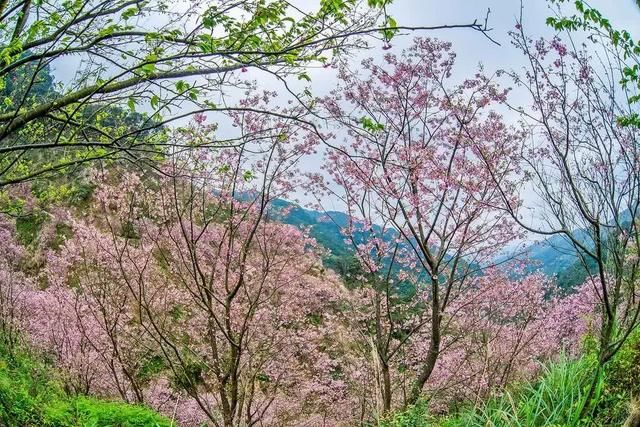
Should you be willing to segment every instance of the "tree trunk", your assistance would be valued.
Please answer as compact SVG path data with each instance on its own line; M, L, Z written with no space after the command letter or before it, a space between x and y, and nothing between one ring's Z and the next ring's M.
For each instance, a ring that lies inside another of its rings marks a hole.
M386 361L381 360L381 368L383 387L382 386L383 402L383 414L388 414L391 409L391 396L392 398L390 372L388 364Z
M613 324L616 320L607 317L601 333L599 354L597 367L586 397L583 402L578 421L587 417L594 409L598 402L599 396L596 392L602 377L605 364L611 359L612 355L609 349L609 344L611 343L613 332Z
M441 318L439 297L438 290L439 283L435 279L432 284L433 293L432 308L432 313L431 336L428 354L424 364L417 377L414 383L407 403L411 405L415 404L419 399L425 384L431 375L435 367L439 355L441 340Z

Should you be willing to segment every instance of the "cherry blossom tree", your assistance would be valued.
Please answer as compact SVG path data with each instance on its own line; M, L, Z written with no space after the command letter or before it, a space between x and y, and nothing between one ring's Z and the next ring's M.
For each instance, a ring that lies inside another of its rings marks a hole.
M625 63L620 49L605 37L593 37L601 42L595 52L589 55L586 45L580 46L569 37L564 41L560 38L532 40L519 23L513 34L513 42L524 54L526 65L522 71L509 73L529 97L528 109L512 106L526 121L530 135L526 140L522 158L524 171L531 187L537 192L537 216L531 216L524 209L505 198L505 210L527 230L546 236L562 235L573 245L583 269L600 301L599 356L600 366L591 389L593 394L602 368L617 352L640 320L637 285L639 240L637 222L640 205L640 177L638 166L637 128L620 124L618 118L635 115L634 104L627 101L635 95L633 85L623 85Z
M0 338L10 352L20 339L19 331L27 314L24 302L24 294L34 288L33 280L22 272L20 267L25 258L25 250L15 239L15 224L6 217L0 217L0 238L4 242L0 251Z
M510 181L515 168L521 135L508 127L491 106L503 103L508 95L480 71L473 77L454 85L452 75L455 59L450 44L431 39L419 39L400 55L388 54L380 66L371 60L364 61L360 72L341 69L339 88L322 102L329 119L347 136L344 142L337 140L328 154L326 172L331 178L330 185L322 185L322 177L316 177L317 185L343 201L350 215L362 221L354 229L370 230L375 223L391 227L404 248L403 262L416 277L418 293L422 294L425 308L421 321L427 330L428 347L415 367L415 378L406 402L416 402L435 368L447 328L444 316L448 306L469 287L470 278L486 265L501 247L516 235L511 218L497 208L505 195L514 204L519 203ZM371 272L369 259L381 252L376 246L383 240L380 236L364 245L356 245L357 252ZM381 250L389 258L394 251Z
M301 177L296 168L299 159L315 149L315 134L303 131L296 120L274 120L272 116L240 111L233 119L247 139L236 148L211 151L201 150L176 153L161 171L142 176L124 171L96 172L97 186L89 220L80 218L72 220L73 237L49 256L48 273L53 279L44 293L64 288L65 310L48 310L55 334L40 334L39 341L52 342L61 327L73 329L58 352L87 343L88 350L75 367L81 379L86 365L94 362L105 386L100 392L118 394L125 400L156 403L168 412L181 405L197 408L198 416L189 413L186 418L225 426L282 423L291 418L334 417L332 405L344 399L345 386L335 352L341 341L330 342L328 336L337 332L331 313L339 306L341 286L334 274L323 271L316 243L300 230L274 221L273 199L285 196ZM174 134L183 142L205 137L215 129L199 117L190 125ZM248 105L267 101L272 93L246 100ZM73 313L67 320L54 317L61 312Z
M352 288L347 299L348 309L347 323L358 345L358 362L366 364L358 369L367 372L368 381L355 387L363 392L361 416L372 413L383 414L395 407L394 395L404 381L396 365L401 364L404 357L404 348L414 333L428 322L428 316L423 307L426 292L417 285L415 275L410 274L411 252L402 246L402 240L393 237L394 229L388 224L373 224L371 217L364 220L357 220L355 215L350 215L350 222L343 231L346 239L356 249L355 254L359 267L351 270L345 279ZM359 210L360 214L366 215L365 211Z

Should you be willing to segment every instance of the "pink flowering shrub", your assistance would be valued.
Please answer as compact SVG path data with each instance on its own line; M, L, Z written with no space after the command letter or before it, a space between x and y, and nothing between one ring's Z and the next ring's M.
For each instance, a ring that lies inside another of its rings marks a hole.
M536 377L542 365L563 353L571 357L580 356L583 340L597 322L597 299L592 287L587 283L568 296L552 296L553 281L539 273L510 278L509 274L518 274L518 268L502 270L491 268L470 280L470 286L450 304L444 316L443 345L433 373L425 385L423 396L428 402L430 413L445 413L459 405L476 402L502 390L507 384ZM357 351L354 357L344 358L349 367L349 395L360 397L352 403L366 415L365 420L374 421L377 414L383 412L383 405L379 398L385 394L379 389L384 387L384 375L388 375L392 389L391 408L403 408L414 377L419 374L421 361L429 351L430 330L420 326L429 321L428 316L407 304L397 304L389 309L387 301L376 305L378 293L370 288L352 290L350 297L349 325ZM375 336L390 328L394 332L385 343L394 351L388 359L388 374L380 359ZM376 307L389 316L375 317Z
M379 411L375 389L381 386L381 366L370 337L371 313L380 294L368 286L346 292L333 273L322 270L315 243L301 231L269 220L256 226L256 243L241 263L242 252L234 248L254 230L240 221L235 223L233 244L222 244L229 231L231 216L204 226L199 216L186 230L170 206L177 207L160 186L149 191L141 176L126 174L121 177L100 174L90 216L64 215L74 233L47 257L45 287L39 290L18 267L25 250L15 243L6 246L2 254L3 269L22 279L11 281L19 291L9 307L20 308L13 324L20 324L36 346L51 355L62 370L69 390L147 403L184 425L197 425L219 415L223 406L211 343L224 346L225 330L215 330L215 321L229 322L230 330L242 334L238 390L264 425L309 425L345 423L372 420ZM452 302L444 316L446 338L432 377L426 384L424 394L429 399L431 411L446 411L453 403L478 400L514 381L534 376L541 363L563 351L573 355L579 351L581 337L590 330L596 300L589 282L569 297L545 297L551 283L538 273L515 280L495 268L470 280L467 290ZM408 392L416 364L428 349L428 330L419 326L426 320L408 305L394 305L394 341L406 341L390 361L389 377L396 392L392 407L403 406L401 391ZM229 316L216 319L206 307L205 301L225 301L227 288L241 277L243 282L237 303L228 308ZM14 242L11 223L6 222L1 229L6 242ZM195 240L197 264L189 259ZM418 300L429 298L428 293L415 295ZM3 309L3 322L12 317ZM403 280L418 280L409 273ZM221 203L215 195L210 202Z
M335 410L347 391L338 357L339 341L332 341L341 327L335 317L343 295L337 276L322 269L316 243L301 230L269 220L271 199L285 195L296 181L295 166L299 158L312 148L313 139L295 137L292 125L278 123L274 141L263 136L251 154L241 148L209 152L202 150L173 157L160 174L145 176L118 170L94 175L96 186L92 202L83 215L69 213L72 236L49 253L46 267L47 287L31 297L32 313L40 319L27 329L37 347L53 355L65 372L68 389L150 404L186 425L223 420L225 425L249 424L259 421L273 426L292 419L340 419ZM260 117L250 114L236 118L238 125L254 136L273 123L264 123ZM206 131L202 120L175 135L187 140Z
M535 273L516 279L510 279L506 273L493 268L474 281L474 287L465 293L450 306L448 314L450 318L449 331L439 363L436 367L433 378L427 385L427 395L431 401L430 410L445 410L456 402L476 402L514 382L533 378L543 364L561 353L577 356L582 347L582 340L594 321L596 302L592 289L585 285L575 293L566 297L548 297L547 293L552 289L553 283L541 273ZM419 344L412 351L424 351Z
M25 249L16 241L15 232L15 224L4 216L0 216L0 240L2 244L0 248L0 339L10 347L18 343L20 329L29 314L28 307L25 303L28 293L32 292L34 285L33 280L22 272L20 267L25 258Z

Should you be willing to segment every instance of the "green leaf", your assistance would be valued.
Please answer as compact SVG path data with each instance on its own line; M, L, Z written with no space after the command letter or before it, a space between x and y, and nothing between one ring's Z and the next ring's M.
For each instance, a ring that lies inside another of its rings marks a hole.
M138 7L133 7L126 9L122 14L121 16L123 20L127 20L136 15L140 12L139 11Z
M141 70L146 74L150 74L154 72L156 68L155 62L158 60L158 55L152 53L152 54L147 55L144 60L145 64L141 66Z
M141 71L146 75L148 75L152 74L155 70L155 65L153 64L146 64L141 67Z
M178 80L175 85L176 89L179 93L184 93L187 89L188 91L189 86L187 83L182 80Z
M379 131L383 131L385 126L368 117L363 117L360 119L360 123L364 129L370 132L375 133Z
M243 173L243 177L244 181L248 182L254 179L255 176L254 175L252 171L248 170Z
M305 80L309 82L311 82L311 78L310 77L307 73L303 72L298 75L298 80Z

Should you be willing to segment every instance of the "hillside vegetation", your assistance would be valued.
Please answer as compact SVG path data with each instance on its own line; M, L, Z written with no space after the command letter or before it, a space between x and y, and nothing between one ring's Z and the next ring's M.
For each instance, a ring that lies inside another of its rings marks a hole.
M96 399L92 397L69 394L64 390L59 371L52 365L41 360L39 356L27 349L15 348L9 352L4 344L0 348L0 421L3 426L12 427L131 427L167 427L173 425L168 418L162 417L148 407Z
M392 415L379 424L384 427L461 427L484 426L506 427L513 426L572 426L577 425L594 426L631 426L640 419L640 408L634 400L640 390L640 370L637 365L640 360L640 334L636 333L607 368L598 384L600 401L589 414L580 416L597 363L593 355L588 354L578 359L562 357L555 361L544 366L537 379L513 384L498 396L468 407L462 407L453 414L443 417L429 415L428 405L421 403L405 411Z
M502 2L499 13L515 17L492 28L490 11L475 19L434 22L452 9L466 15L484 3L423 0L0 0L0 426L17 427L423 427L583 427L640 425L640 40L584 1ZM452 44L451 31L474 37L473 43ZM640 12L633 1L614 7L625 15ZM420 21L414 26L397 21L397 11ZM529 20L528 8L550 16Z

